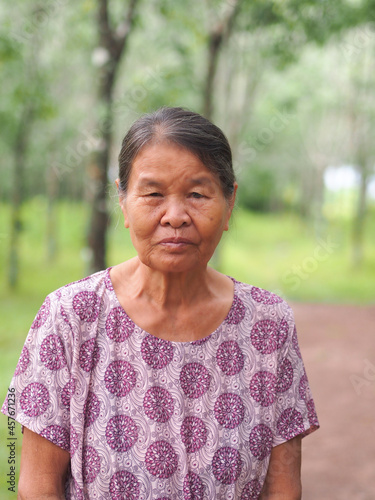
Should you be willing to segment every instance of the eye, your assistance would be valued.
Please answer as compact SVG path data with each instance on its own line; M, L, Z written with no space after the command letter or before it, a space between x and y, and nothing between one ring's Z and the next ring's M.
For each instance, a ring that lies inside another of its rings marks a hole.
M205 196L200 193L196 192L192 192L191 195L192 198L199 199L204 197Z
M161 193L155 192L151 192L153 193L150 193L146 196L153 197L158 197L162 196Z

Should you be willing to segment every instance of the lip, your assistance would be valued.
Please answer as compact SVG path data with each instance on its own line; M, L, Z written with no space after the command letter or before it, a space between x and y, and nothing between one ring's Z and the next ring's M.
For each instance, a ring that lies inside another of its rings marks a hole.
M194 243L190 240L185 238L177 237L173 237L171 238L166 238L160 241L159 243L163 245L180 246L193 244Z

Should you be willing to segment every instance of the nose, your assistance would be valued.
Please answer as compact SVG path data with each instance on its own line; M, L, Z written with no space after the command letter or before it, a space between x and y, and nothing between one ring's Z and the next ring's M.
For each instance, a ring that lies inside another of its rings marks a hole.
M191 223L191 219L189 214L187 208L182 200L178 199L171 199L165 202L165 209L162 216L160 221L163 226L168 225L174 228L178 228Z

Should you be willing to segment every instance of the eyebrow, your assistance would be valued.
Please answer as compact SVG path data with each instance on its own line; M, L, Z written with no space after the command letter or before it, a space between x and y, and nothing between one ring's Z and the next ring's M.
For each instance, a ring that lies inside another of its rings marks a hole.
M141 178L139 183L140 187L153 187L160 188L164 186L164 183L148 177L144 177L142 178ZM199 177L197 177L189 179L189 183L192 185L205 185L209 186L212 185L212 181L209 177L203 176Z

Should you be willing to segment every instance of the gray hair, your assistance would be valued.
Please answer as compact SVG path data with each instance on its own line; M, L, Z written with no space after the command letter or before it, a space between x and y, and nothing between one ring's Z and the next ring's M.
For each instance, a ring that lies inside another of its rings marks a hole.
M219 178L224 195L228 200L234 192L235 175L233 170L231 149L227 139L221 129L199 114L179 107L163 107L152 113L141 116L131 127L124 138L119 156L119 191L126 194L133 162L142 149L148 145L164 142L169 142L177 145L195 154L210 171Z

